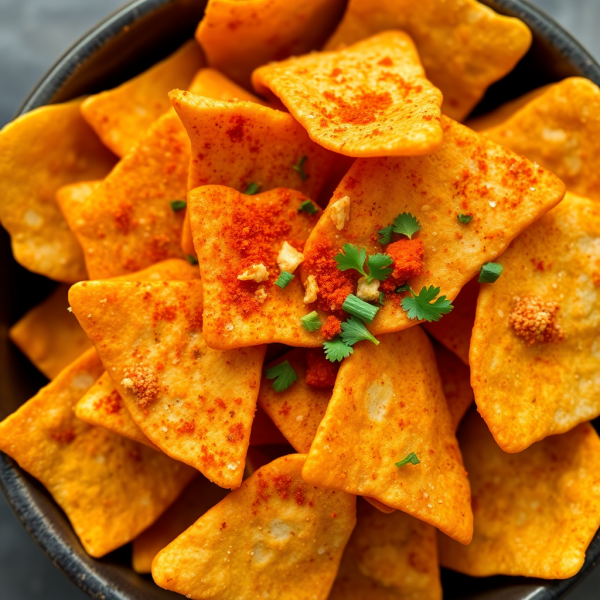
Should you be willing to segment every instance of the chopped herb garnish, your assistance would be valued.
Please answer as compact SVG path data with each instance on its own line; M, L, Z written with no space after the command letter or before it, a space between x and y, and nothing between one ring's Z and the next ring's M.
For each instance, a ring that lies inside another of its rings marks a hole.
M385 300L385 296L384 292L380 292L379 295L378 303L382 306L384 305Z
M374 306L360 299L353 294L349 294L343 302L342 309L350 314L359 318L368 323L372 322L379 309L379 307Z
M296 373L288 361L286 360L266 370L266 375L267 379L274 379L272 386L276 392L282 392L289 388L298 378Z
M408 314L408 319L414 319L425 320L429 322L441 319L442 315L449 313L454 308L450 301L446 299L445 295L435 299L440 291L439 287L430 286L429 288L423 287L418 295L415 295L414 291L410 288L411 295L402 299L402 307Z
M411 464L415 465L420 464L420 460L414 452L412 452L409 454L403 459L397 463L395 463L395 466L399 468L404 466L410 463Z
M378 231L378 234L381 236L378 240L379 244L386 245L390 243L392 239L393 225L388 226L383 228Z
M305 201L304 201L299 205L298 212L302 212L302 211L306 212L311 215L317 214L318 210L317 208L312 201L308 200Z
M343 245L343 253L339 253L334 257L339 269L343 271L354 269L367 278L367 284L376 279L384 282L392 272L393 268L387 268L393 263L393 259L389 256L381 253L369 256L367 261L366 251L363 247L358 251L358 247L349 243ZM365 272L364 265L366 259L369 269L369 273Z
M179 200L174 200L170 201L170 205L173 212L178 212L186 208L187 204L188 203L184 200L178 199Z
M275 285L276 285L282 289L283 289L289 284L291 280L295 278L296 277L292 274L286 271L282 271L279 276L277 280L275 281Z
M402 213L397 216L393 224L393 232L404 235L411 239L413 235L421 229L419 221L410 213Z
M191 265L198 265L198 261L197 258L192 255L188 254L186 257L188 261Z
M411 287L406 282L404 285L396 287L394 291L395 293L399 293L411 291Z
M293 165L292 167L299 175L302 180L302 181L306 181L308 177L308 176L304 171L303 166L307 159L307 156L302 156L297 164Z
M359 319L353 316L348 321L341 323L342 331L341 335L343 342L350 346L351 346L360 341L366 340L370 341L376 345L379 345L379 341L370 333L363 322Z
M250 182L244 192L244 194L249 195L254 195L260 191L261 185L254 182Z
M324 343L323 346L325 353L327 359L331 362L341 361L353 353L353 348L347 345L340 336L335 336L332 340Z
M460 223L467 224L472 220L473 216L474 215L468 214L458 214L458 220Z
M478 281L480 283L494 283L499 278L503 271L503 267L501 264L490 262L482 265Z
M305 329L310 332L313 332L321 328L322 323L316 311L312 311L312 312L300 318L300 320Z

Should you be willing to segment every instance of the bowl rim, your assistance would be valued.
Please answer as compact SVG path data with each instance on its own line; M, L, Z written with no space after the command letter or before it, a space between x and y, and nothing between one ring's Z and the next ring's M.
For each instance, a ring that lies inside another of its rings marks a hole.
M88 595L106 600L132 600L131 596L117 587L106 574L100 570L89 566L70 546L61 534L57 526L45 511L45 507L34 501L30 483L16 462L0 452L0 488L20 522L38 545L59 569L79 588ZM14 118L39 107L52 103L54 98L71 76L97 52L125 29L142 18L175 1L173 0L133 0L103 19L90 29L62 54L41 78L24 100ZM522 19L533 33L547 42L585 77L600 85L600 65L575 37L541 9L524 0L479 0L484 4ZM579 573L570 579L556 581L552 587L539 587L527 593L527 600L555 600L562 597L585 579L600 563L600 534L595 537L588 549L586 561ZM513 598L509 591L506 599Z

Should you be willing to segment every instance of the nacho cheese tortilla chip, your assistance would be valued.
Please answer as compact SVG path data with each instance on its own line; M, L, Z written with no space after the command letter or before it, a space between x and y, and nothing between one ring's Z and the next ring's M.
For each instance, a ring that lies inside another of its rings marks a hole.
M400 156L428 154L439 148L442 142L442 131L439 118L442 95L426 78L416 49L410 37L404 32L390 30L339 51L315 53L264 66L255 71L252 78L253 84L258 93L271 92L280 99L290 112L307 131L311 139L326 148L344 155L357 157Z
M187 89L196 72L204 65L203 52L195 41L189 41L173 54L132 79L111 90L105 91L87 98L80 107L84 118L94 129L104 144L120 157L127 155L144 135L153 122L169 110L168 92L175 88Z
M0 130L0 191L2 198L0 205L0 221L10 235L14 257L22 265L32 271L56 280L71 283L87 278L82 250L66 223L56 202L55 193L61 186L78 181L99 179L105 176L114 164L115 158L102 144L80 114L81 99L66 103L42 107L19 117Z
M95 350L90 349L62 372L47 386L0 424L0 449L17 461L19 465L43 484L66 514L86 551L93 557L100 557L130 541L155 521L159 516L177 497L194 475L194 471L162 454L100 428L90 426L75 417L73 410L75 404L102 372L103 367Z
M569 78L548 88L545 92L534 99L502 124L483 132L489 138L541 165L557 175L565 184L568 190L594 200L600 200L600 172L597 166L597 156L600 149L600 88L590 81L582 78Z
M318 213L314 215L299 210L299 206L309 199L301 193L282 188L255 195L247 195L223 186L205 186L192 190L188 195L188 208L204 289L203 333L209 347L221 350L277 342L295 346L311 347L321 345L323 340L319 332L308 332L299 320L311 311L304 302L305 292L298 273L284 289L275 285L280 273L277 258L285 242L300 252L310 231L318 219ZM256 275L260 281L239 279L260 264L268 278Z
M202 285L200 281L164 281L156 283L95 281L82 283L72 287L69 294L70 303L83 328L94 343L109 375L137 425L148 438L166 454L199 470L209 479L222 487L235 488L241 483L252 420L254 415L261 369L265 351L265 346L224 352L214 351L206 346L202 333Z
M502 276L493 284L483 284L479 296L470 352L472 383L478 409L498 443L507 452L519 452L547 436L568 431L579 423L600 416L600 357L597 350L600 331L600 314L598 310L600 275L600 206L596 202L568 193L564 201L519 236L498 261L505 267Z
M214 67L241 85L249 87L251 74L254 69L273 60L280 60L292 55L300 55L320 47L331 33L342 15L345 5L344 0L249 0L242 2L231 0L209 0L204 16L196 32L196 38L205 51L210 66Z
M566 579L578 573L584 563L586 550L600 525L600 476L597 469L600 459L600 440L590 423L581 424L568 433L547 438L516 455L506 454L498 447L481 418L473 410L461 427L459 438L472 487L474 519L474 535L470 546L462 546L444 536L439 536L441 565L477 577L500 574L551 579Z
M415 327L405 331L381 337L377 346L365 341L355 345L353 354L342 362L331 399L307 458L302 474L307 483L329 489L335 489L374 498L388 506L405 512L436 527L462 543L469 543L472 532L472 519L469 486L449 411L444 397L432 347L421 327ZM395 465L412 453L417 456L420 464Z
M348 494L316 488L305 483L300 475L306 456L296 454L282 457L263 467L246 480L240 489L231 493L157 555L152 566L152 575L158 585L193 599L230 600L262 598L302 598L310 596L316 600L325 600L333 583L342 553L356 522L356 498Z
M314 273L319 290L317 306L328 312L333 305L339 308L347 294L356 290L353 271L340 272L333 258L347 242L365 249L368 255L385 251L386 247L378 243L378 230L392 224L401 213L410 213L419 221L421 228L413 237L422 241L424 252L422 273L407 280L416 294L425 286L440 287L439 295L453 300L465 284L479 273L482 265L493 260L503 252L513 238L561 200L564 194L564 185L553 175L443 116L444 142L440 150L430 156L357 159L336 190L332 199L309 237L304 250L303 279ZM399 305L406 293L386 293L385 303L369 328L375 335L400 330L416 324ZM335 220L336 203L345 198L349 205L348 219L341 225ZM469 224L459 223L458 214L470 214L473 218ZM344 281L331 290L331 279Z
M479 101L489 86L509 73L530 47L532 36L526 25L520 20L499 15L487 7L474 0L420 0L350 0L345 16L337 30L327 43L326 49L335 49L345 45L352 44L379 32L393 29L404 30L414 41L429 80L442 91L444 97L443 112L456 120L463 120Z

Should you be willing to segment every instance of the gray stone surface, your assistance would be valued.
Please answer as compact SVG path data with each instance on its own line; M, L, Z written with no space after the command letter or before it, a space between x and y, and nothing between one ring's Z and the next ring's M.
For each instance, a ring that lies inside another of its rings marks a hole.
M21 102L33 86L59 55L76 39L102 18L123 4L122 0L0 0L0 126L9 121ZM0 600L84 600L85 596L58 571L29 537L9 508L0 493ZM600 58L600 37L598 33L600 22L600 0L530 0L560 22L596 56ZM570 596L571 600L598 600L600 596L600 568Z

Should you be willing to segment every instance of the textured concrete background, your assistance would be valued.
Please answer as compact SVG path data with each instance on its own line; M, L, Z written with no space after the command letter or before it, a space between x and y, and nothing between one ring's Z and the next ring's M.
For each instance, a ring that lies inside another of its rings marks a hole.
M124 4L123 0L0 0L0 127L9 121L28 92L62 52L97 22L112 11ZM86 596L77 589L54 567L23 529L0 493L0 600L85 600ZM600 37L597 32L600 25L600 0L529 0L551 15L580 40L596 57L600 59ZM570 596L570 600L598 600L600 596L600 568Z

